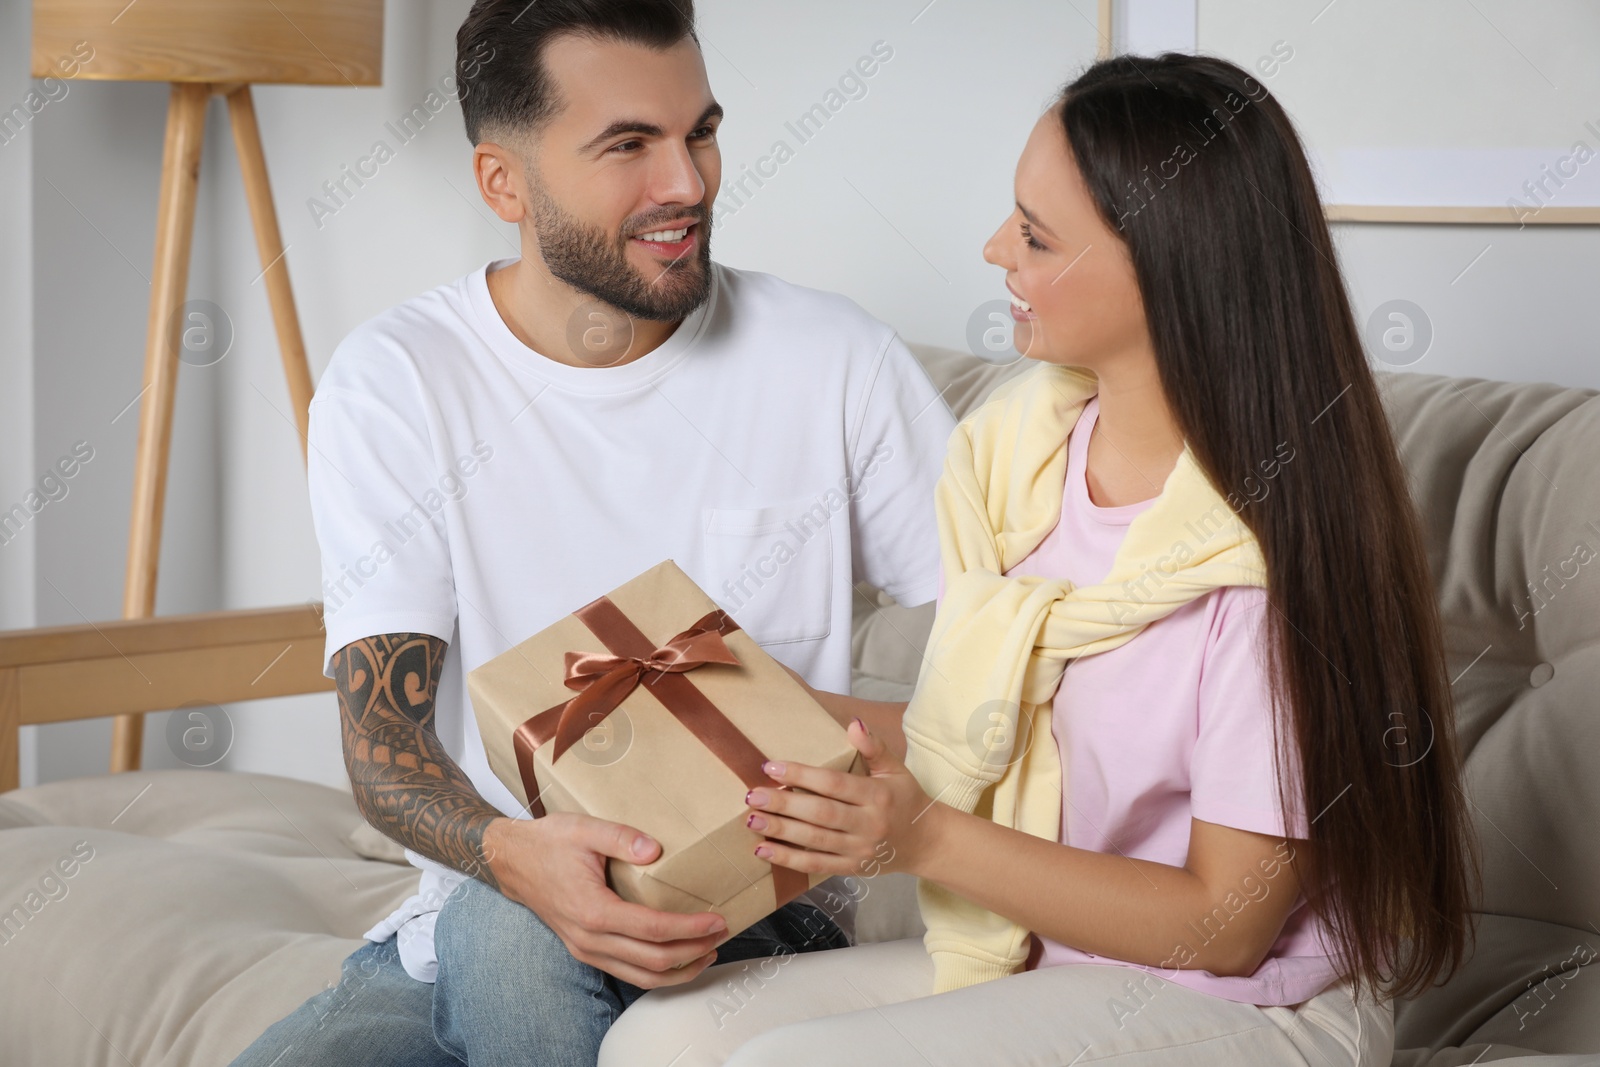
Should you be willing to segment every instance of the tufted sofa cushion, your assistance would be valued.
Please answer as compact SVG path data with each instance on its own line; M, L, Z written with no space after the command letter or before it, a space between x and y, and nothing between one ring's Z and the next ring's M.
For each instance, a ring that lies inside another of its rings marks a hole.
M415 890L414 869L367 858L365 826L349 795L319 785L271 776L186 770L123 774L55 783L0 796L0 1035L0 1062L95 1067L225 1065L266 1027L339 979L341 960L357 947L362 931Z
M1397 1009L1397 1049L1487 1045L1486 1063L1514 1048L1576 1054L1600 1050L1600 971L1587 966L1600 957L1600 861L1593 830L1600 808L1600 778L1593 764L1600 742L1600 394L1587 390L1406 374L1386 378L1386 403L1427 529L1430 561L1443 613L1460 733L1466 758L1468 800L1482 851L1484 881L1476 954L1447 984Z

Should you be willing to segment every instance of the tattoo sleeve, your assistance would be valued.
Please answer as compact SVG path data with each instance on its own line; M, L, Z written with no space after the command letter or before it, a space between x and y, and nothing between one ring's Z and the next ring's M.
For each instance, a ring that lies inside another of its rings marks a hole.
M425 856L499 888L482 850L485 826L502 814L483 799L440 742L434 724L435 701L447 643L428 634L404 633L367 637L345 646L332 657L340 707L343 751L356 803L367 820L386 835Z

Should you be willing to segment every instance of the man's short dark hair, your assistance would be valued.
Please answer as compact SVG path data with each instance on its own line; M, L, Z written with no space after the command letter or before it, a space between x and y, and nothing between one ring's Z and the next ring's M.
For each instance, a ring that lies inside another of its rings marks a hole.
M473 145L510 133L533 133L563 106L544 64L544 45L564 33L666 49L687 37L695 40L693 0L476 0L457 33L456 79L467 135Z

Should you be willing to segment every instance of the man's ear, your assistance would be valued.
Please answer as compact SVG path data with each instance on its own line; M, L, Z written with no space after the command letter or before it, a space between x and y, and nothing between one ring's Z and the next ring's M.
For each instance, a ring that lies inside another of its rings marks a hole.
M482 141L474 148L473 165L475 179L482 198L501 220L510 223L520 223L529 213L524 191L528 188L528 177L524 164L524 155L498 142Z

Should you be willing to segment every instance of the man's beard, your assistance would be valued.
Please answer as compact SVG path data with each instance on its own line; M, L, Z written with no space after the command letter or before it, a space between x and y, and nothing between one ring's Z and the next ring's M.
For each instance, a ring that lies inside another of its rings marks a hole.
M567 213L541 190L535 190L533 209L535 231L546 267L556 278L634 318L651 321L678 321L708 300L711 284L708 217L702 205L677 212L674 217L696 216L696 252L651 269L651 276L642 276L625 256L629 237L613 238Z

